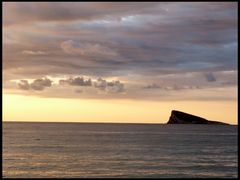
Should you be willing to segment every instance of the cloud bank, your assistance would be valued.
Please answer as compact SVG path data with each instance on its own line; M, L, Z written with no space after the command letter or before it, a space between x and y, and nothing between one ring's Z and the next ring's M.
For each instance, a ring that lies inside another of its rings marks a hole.
M81 93L74 94L89 96L85 92L92 93L95 98L99 98L95 90L109 94L113 92L121 97L131 98L135 93L140 98L149 96L153 99L160 96L163 91L184 91L208 88L224 88L237 86L238 24L238 4L233 2L103 2L21 2L3 2L3 67L4 87L11 89L17 88L11 81L19 80L18 87L26 92L31 92L26 90L40 91L46 93L55 87L43 85L46 80L39 80L30 84L26 79L39 79L39 77L54 77L61 80L61 88L73 88L81 85ZM46 92L45 87L50 87ZM84 89L91 88L93 91ZM83 76L89 78L84 80Z
M74 78L70 78L65 80L63 79L59 80L59 84L62 85L69 84L67 85L78 86L91 86L92 84L92 82L90 78L88 80L84 80L84 78L82 77L78 77Z
M45 89L47 87L51 87L52 83L52 81L51 80L47 78L42 78L44 79L36 79L31 83L30 83L26 80L20 80L20 82L18 84L19 88L23 90L32 90L41 91Z

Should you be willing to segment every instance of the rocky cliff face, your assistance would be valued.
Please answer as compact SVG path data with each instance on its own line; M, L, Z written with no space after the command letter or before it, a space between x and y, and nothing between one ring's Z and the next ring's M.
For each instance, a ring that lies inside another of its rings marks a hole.
M169 124L217 124L226 125L228 124L224 123L216 121L212 121L205 119L204 118L193 115L179 111L173 110L171 113L171 115L168 122L166 123Z

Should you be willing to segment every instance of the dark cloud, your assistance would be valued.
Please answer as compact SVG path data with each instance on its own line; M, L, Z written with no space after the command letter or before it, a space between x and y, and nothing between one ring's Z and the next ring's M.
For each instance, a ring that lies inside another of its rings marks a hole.
M158 85L154 83L151 84L143 87L143 89L160 89L162 88Z
M18 83L18 87L23 90L29 90L30 88L30 86L27 80L22 80Z
M4 2L3 7L3 61L4 79L9 81L19 79L35 79L39 77L56 77L71 76L76 78L61 79L58 83L73 86L89 86L93 89L105 92L124 92L124 85L128 86L119 81L110 81L104 80L113 77L136 85L141 82L140 92L150 89L157 89L170 92L187 89L197 89L196 86L203 87L210 86L217 87L218 83L232 81L235 75L220 74L216 72L227 71L237 71L238 43L238 13L237 2L152 2L148 3L128 2L107 3L85 2L44 2L38 3L20 2ZM33 82L23 81L18 84L20 89L31 90L42 90L46 87L39 81ZM171 83L162 84L157 78L161 79L161 76L173 74L179 79L167 78ZM184 83L184 74L194 72L201 74L193 77L189 82ZM75 77L79 72L87 77L103 77L96 80L92 79L86 80L81 77ZM223 87L229 83L222 83ZM154 81L157 84L148 84ZM115 94L120 96L125 93ZM150 94L156 91L149 91Z
M200 87L196 85L179 85L175 84L171 85L164 85L160 86L154 83L150 84L146 86L143 86L143 89L149 90L154 89L164 91L177 91L181 90L200 89Z
M167 91L174 91L185 90L196 89L200 89L199 86L195 86L181 85L177 85L175 84L171 86L166 86L161 89L163 89Z
M47 78L42 78L44 79L36 79L31 83L30 83L26 80L21 80L18 84L19 88L23 90L28 90L33 89L31 90L41 91L45 89L43 88L50 87L51 87L52 83L52 81L51 80Z
M213 82L217 80L213 73L207 73L206 75L205 73L206 80L209 82Z
M85 70L84 74L89 75L101 76L105 74L110 76L115 73L127 71L134 71L140 74L153 73L157 68L160 74L185 71L204 71L202 70L214 71L223 69L227 70L236 68L237 56L237 25L237 4L232 2L218 3L193 3L189 2L179 3L158 3L4 3L4 19L8 19L13 25L18 22L22 22L34 20L35 24L29 24L31 32L33 27L35 33L28 33L28 26L25 31L13 30L9 27L5 31L7 41L30 42L21 48L16 45L11 44L9 48L4 44L4 67L8 68L19 67L26 69L33 67L42 67L42 71L47 68L56 69L55 71L48 71L54 73L74 74L78 68ZM18 54L12 53L14 51L30 55L49 53L47 58L39 60L37 56L22 57ZM69 21L68 25L61 21ZM84 18L84 22L78 20ZM29 49L30 45L34 49Z
M227 81L220 83L224 86L237 86L238 82L237 84L237 81Z
M112 93L119 93L124 92L124 84L117 80L118 81L113 81L109 82L101 78L99 78L95 81L97 82L94 82L94 87L95 87L101 90Z
M42 79L37 79L33 81L30 85L33 90L40 90L38 91L44 90L45 87L51 87L52 81L49 79L46 78Z
M116 54L114 51L109 48L99 44L85 43L77 43L72 40L68 40L61 43L61 47L65 53L72 55L83 55L90 56L95 55L102 56L100 55L109 56L115 56Z
M102 3L82 2L83 3L75 2L57 2L59 3L51 2L40 2L42 3L37 2L33 3L29 2L23 2L19 3L3 3L4 12L3 10L4 16L4 23L8 25L19 23L23 23L37 21L72 21L76 20L81 21L89 21L103 18L103 17L111 19L111 18L118 19L120 15L136 13L143 13L147 11L151 11L154 6L159 4L157 3L145 3L147 2L139 3L133 3L117 2L113 3L109 2ZM31 16L28 15L31 14Z
M84 80L84 78L82 77L76 77L74 78L70 78L65 80L61 79L63 80L59 80L59 84L62 85L69 84L67 85L78 86L91 86L92 84L92 82L90 78L88 80Z
M105 90L107 86L107 81L102 79L103 78L98 78L96 82L94 83L94 87L98 88L102 90Z

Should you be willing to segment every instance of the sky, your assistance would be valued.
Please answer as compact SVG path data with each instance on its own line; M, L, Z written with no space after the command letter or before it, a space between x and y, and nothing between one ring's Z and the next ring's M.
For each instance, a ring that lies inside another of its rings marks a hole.
M138 123L166 123L173 109L201 116L207 119L225 122L232 124L238 124L237 104L238 46L238 16L237 2L3 2L2 6L3 12L3 71L3 121L10 121L101 122Z

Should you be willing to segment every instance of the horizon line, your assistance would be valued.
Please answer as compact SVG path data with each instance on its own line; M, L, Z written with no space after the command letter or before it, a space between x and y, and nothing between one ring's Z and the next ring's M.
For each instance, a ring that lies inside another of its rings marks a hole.
M166 123L146 123L142 122L144 123L138 122L140 123L136 122L83 122L73 121L69 122L65 121L2 121L2 123L74 123L91 124L131 124L148 125L168 125L166 121ZM193 125L191 124L176 124L179 125ZM212 124L197 124L200 125L214 125ZM230 125L234 125L238 126L238 124L227 124ZM195 123L194 125L196 125Z

